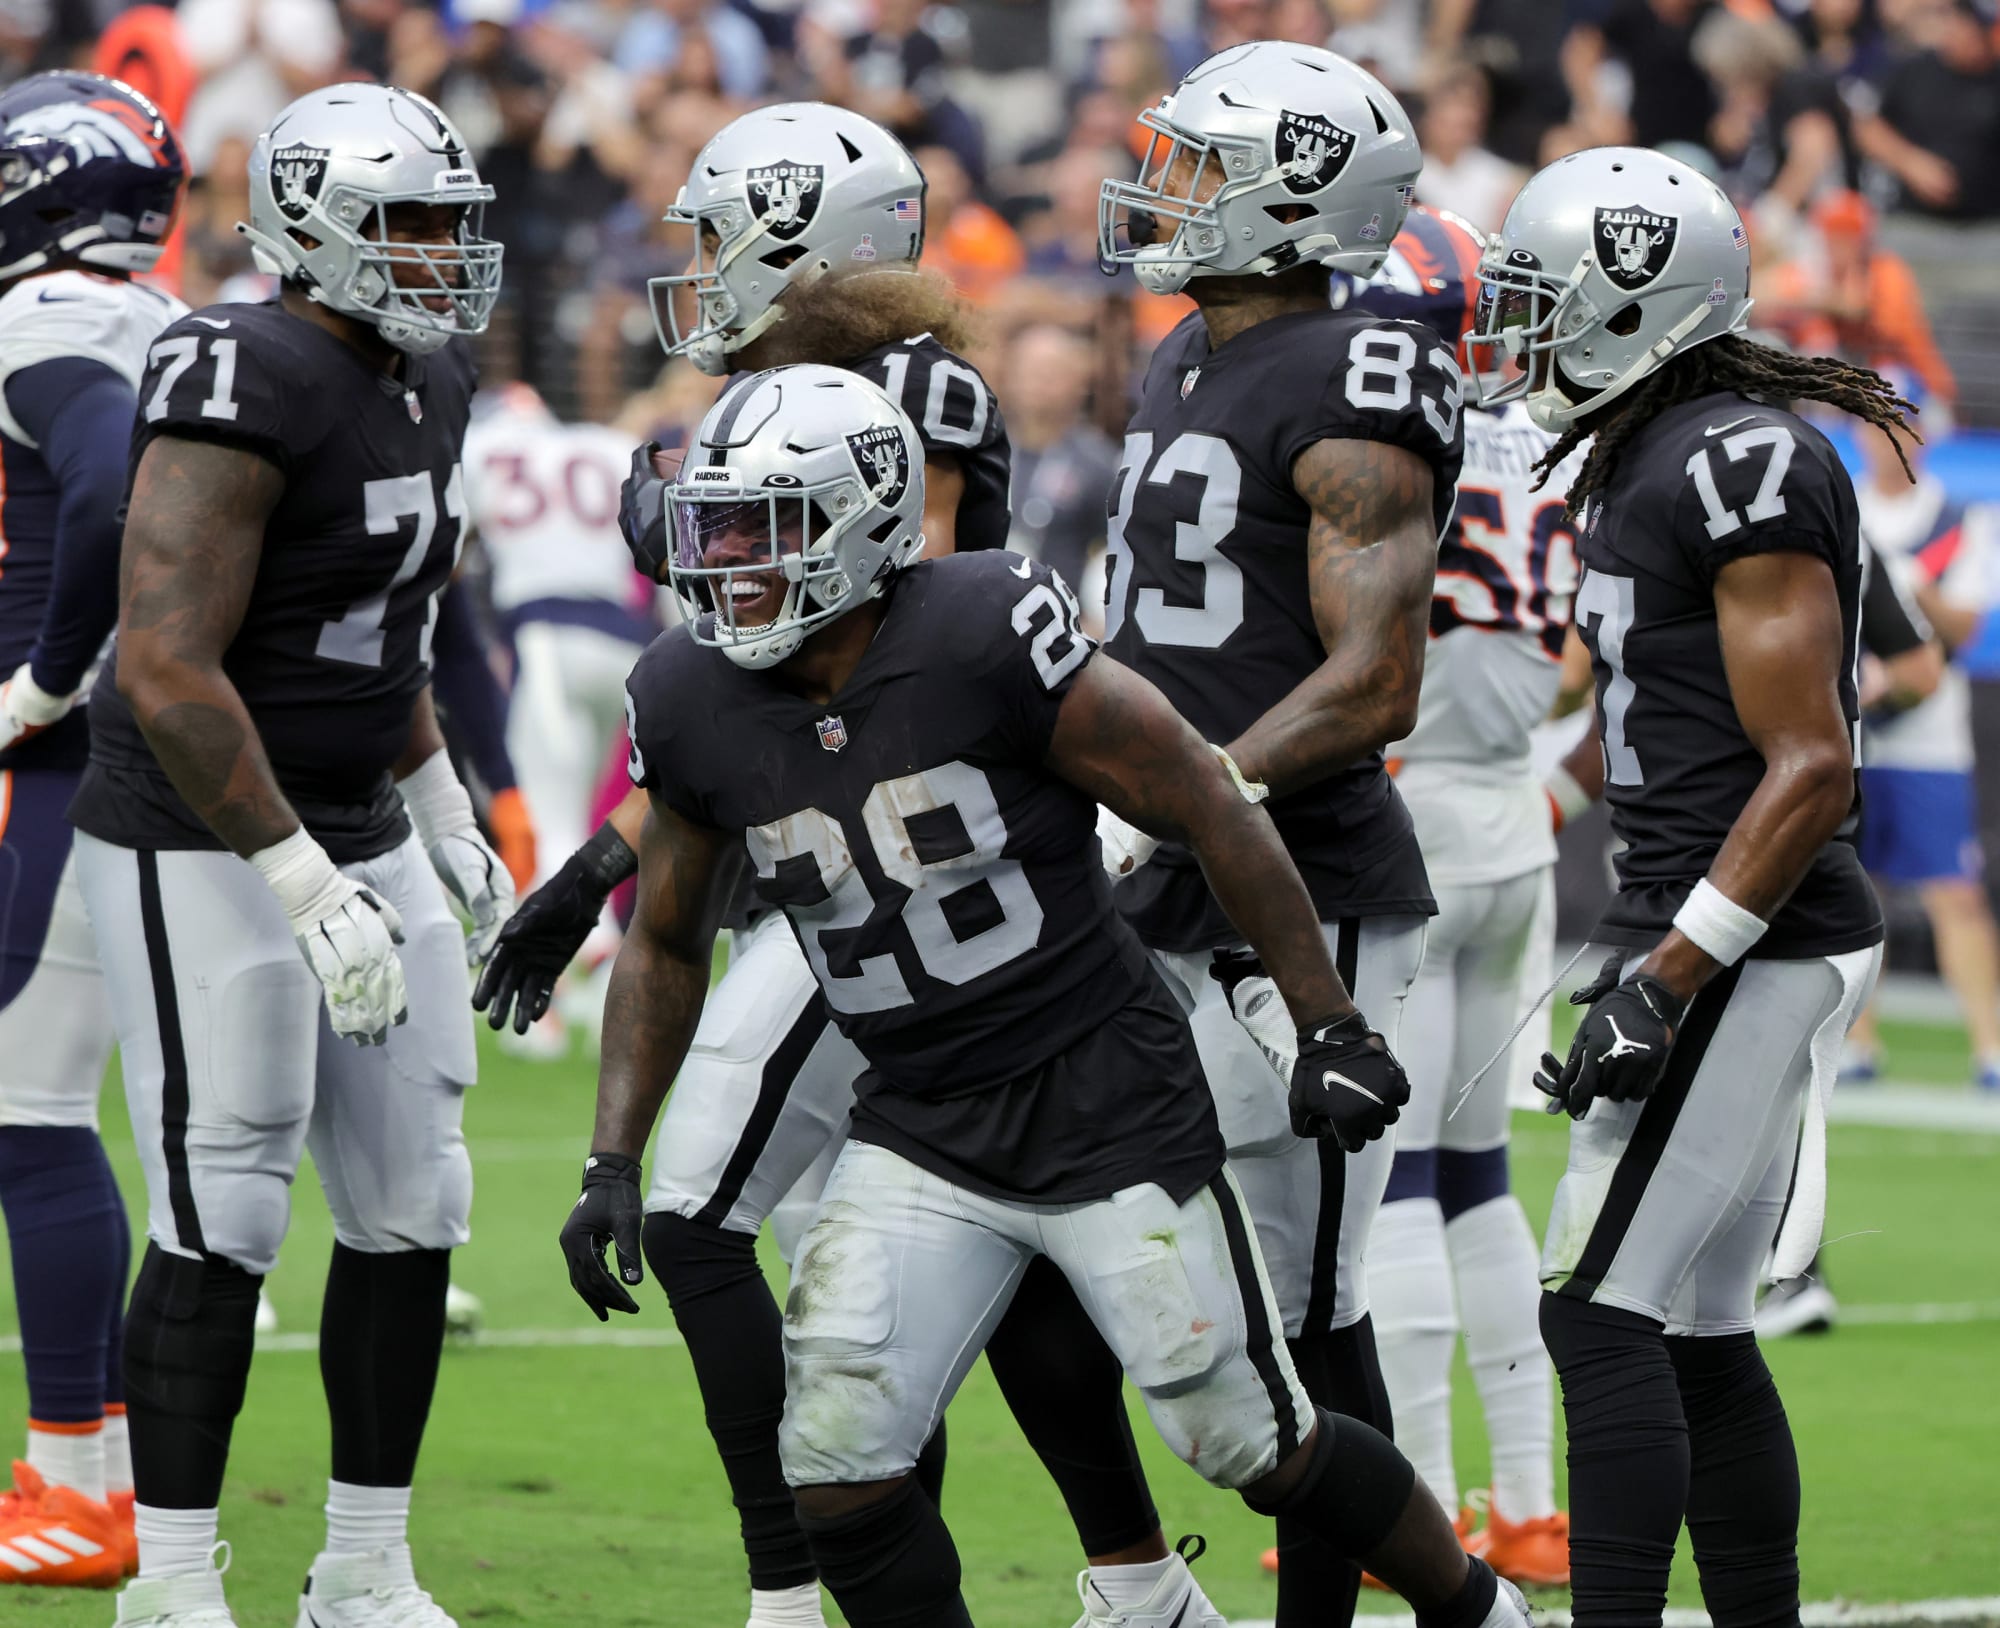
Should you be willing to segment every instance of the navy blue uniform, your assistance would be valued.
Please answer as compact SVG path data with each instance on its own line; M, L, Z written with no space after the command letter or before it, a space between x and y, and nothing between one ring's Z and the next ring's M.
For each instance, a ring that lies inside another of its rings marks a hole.
M131 450L132 470L157 436L220 442L252 450L284 472L286 489L270 519L249 603L222 665L250 712L282 790L336 864L376 857L399 845L410 829L389 773L407 743L412 706L428 679L436 605L459 553L465 509L459 460L475 378L469 351L457 342L427 358L403 357L400 379L377 372L360 353L326 329L270 303L218 306L182 319L153 348ZM115 665L108 663L91 698L91 762L71 814L79 827L109 842L140 849L214 849L222 844L170 785L115 684Z
M689 822L746 836L759 902L786 910L835 1021L871 1064L858 1085L852 1132L975 1190L1051 1203L1098 1199L1138 1182L1156 1182L1183 1200L1220 1167L1223 1146L1186 1023L1113 907L1095 849L1093 802L1043 766L1058 708L1094 648L1076 626L1073 596L1044 568L1007 553L985 552L918 564L893 583L883 623L845 691L828 707L806 701L773 675L745 670L677 628L655 641L630 677L635 778Z

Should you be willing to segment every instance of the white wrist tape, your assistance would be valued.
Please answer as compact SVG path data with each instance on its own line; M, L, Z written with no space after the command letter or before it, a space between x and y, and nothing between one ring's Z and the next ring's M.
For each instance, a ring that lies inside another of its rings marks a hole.
M1223 765L1237 789L1246 801L1252 804L1262 803L1269 795L1269 787L1263 783L1248 781L1231 755L1224 747L1211 743L1210 748Z
M296 934L327 915L348 895L352 887L321 846L301 827L287 838L247 857L279 900Z
M454 773L448 752L440 750L424 761L416 770L396 784L421 840L428 848L441 837L476 827L476 822L469 794Z
M69 711L75 695L57 696L43 690L33 679L30 663L24 661L7 682L9 708L24 725L44 727L60 720Z
M1576 779L1560 764L1556 764L1545 779L1545 787L1565 825L1590 808L1594 800Z
M1673 927L1722 965L1730 965L1741 959L1766 932L1768 923L1731 900L1705 878L1700 880L1673 919Z

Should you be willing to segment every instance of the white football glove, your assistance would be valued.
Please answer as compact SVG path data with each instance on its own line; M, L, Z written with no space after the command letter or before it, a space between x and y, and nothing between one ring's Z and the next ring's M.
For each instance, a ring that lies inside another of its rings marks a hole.
M477 967L487 959L501 928L516 906L515 887L504 862L479 830L469 796L452 769L447 752L438 751L397 785L422 843L454 909L467 929L467 964Z
M283 841L249 856L284 908L305 959L323 986L333 1031L364 1046L384 1044L390 1027L407 1019L407 996L402 968L395 947L403 938L401 917L387 900L341 873L322 848L301 828Z
M1159 846L1159 840L1147 834L1104 807L1099 806L1096 828L1101 847L1101 860L1105 870L1114 880L1129 876L1150 859Z
M24 662L0 688L0 751L8 748L41 732L60 720L72 709L82 691L63 696L50 695L33 680L29 663Z

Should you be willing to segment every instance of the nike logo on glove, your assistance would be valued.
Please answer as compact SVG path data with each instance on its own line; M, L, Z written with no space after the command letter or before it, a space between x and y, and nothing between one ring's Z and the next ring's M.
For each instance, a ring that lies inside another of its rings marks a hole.
M1345 1087L1380 1105L1386 1105L1383 1099L1357 1082L1337 1071L1329 1069L1323 1072L1322 1087L1331 1087L1337 1084Z

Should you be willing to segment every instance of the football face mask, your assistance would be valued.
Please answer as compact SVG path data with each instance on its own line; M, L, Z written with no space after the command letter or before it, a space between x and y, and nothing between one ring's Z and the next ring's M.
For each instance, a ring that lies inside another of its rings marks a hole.
M805 584L815 574L813 553L830 529L811 501L798 491L696 496L678 489L673 506L674 552L668 576L690 619L712 617L709 642L743 649L771 639L780 626L799 622Z

